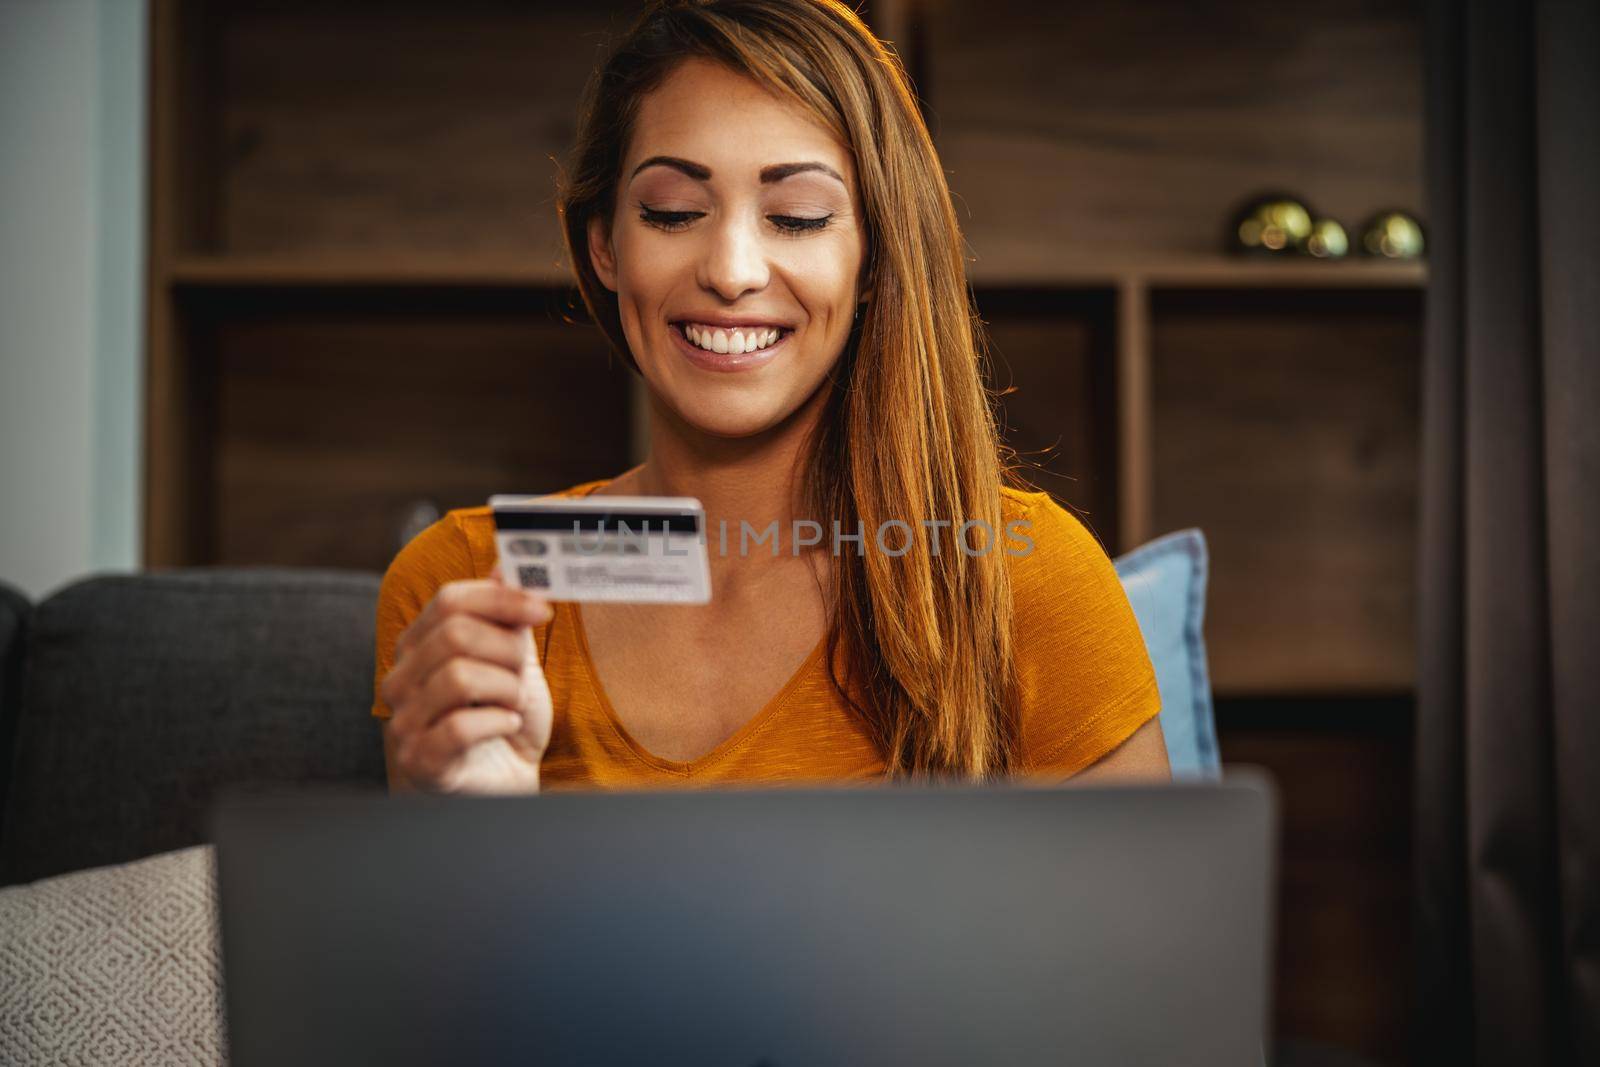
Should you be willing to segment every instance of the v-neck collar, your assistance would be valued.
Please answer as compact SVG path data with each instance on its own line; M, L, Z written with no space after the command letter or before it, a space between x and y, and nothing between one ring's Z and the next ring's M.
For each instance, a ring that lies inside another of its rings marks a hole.
M827 638L826 633L781 688L757 711L730 735L706 753L687 761L667 759L648 750L629 731L618 715L598 674L582 618L581 607L577 602L562 602L557 607L569 613L576 642L594 697L608 725L633 755L645 764L668 773L690 777L741 747L779 715L795 690L803 684L825 653Z
M556 604L557 610L568 609L578 650L593 693L607 723L632 754L643 763L666 772L689 777L741 747L777 716L792 694L805 680L816 664L825 654L827 639L826 633L780 689L750 718L714 748L697 758L686 761L671 760L651 752L632 735L617 713L598 674L583 621L580 605L576 601ZM577 487L585 497L594 495L614 479L603 479Z

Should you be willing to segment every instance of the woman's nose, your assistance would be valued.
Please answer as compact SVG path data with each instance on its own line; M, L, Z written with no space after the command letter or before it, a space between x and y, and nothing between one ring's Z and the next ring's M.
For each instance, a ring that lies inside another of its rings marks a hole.
M701 269L701 285L715 291L726 301L733 302L746 293L763 289L768 284L769 270L760 235L756 227L746 220L731 219L715 229Z

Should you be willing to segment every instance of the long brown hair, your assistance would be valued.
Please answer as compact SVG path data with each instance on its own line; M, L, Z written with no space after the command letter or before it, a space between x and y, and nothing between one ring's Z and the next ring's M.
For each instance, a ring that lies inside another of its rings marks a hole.
M587 94L574 153L558 198L567 248L587 309L620 354L634 365L621 325L616 295L600 282L588 254L587 227L591 217L611 218L621 168L641 99L687 57L701 57L721 63L809 109L854 155L869 238L864 273L872 292L833 377L826 408L809 449L804 492L813 513L865 531L868 552L836 555L827 651L831 671L841 645L848 675L862 687L863 702L836 675L833 681L868 726L895 777L995 778L1014 769L1017 757L1012 597L1001 539L1001 487L1008 477L982 365L981 330L966 281L960 232L939 161L900 62L849 9L834 0L660 0L650 3L596 72ZM918 533L903 557L871 550L874 532L888 520L900 520ZM993 532L980 553L959 552L948 535L980 520ZM951 523L936 554L924 522Z

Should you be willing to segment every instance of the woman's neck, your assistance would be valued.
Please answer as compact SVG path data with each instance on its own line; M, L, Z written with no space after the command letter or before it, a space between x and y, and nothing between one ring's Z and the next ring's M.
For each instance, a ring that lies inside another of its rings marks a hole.
M741 553L741 523L748 524L755 537L777 522L781 557L790 558L793 521L803 518L804 456L810 434L821 416L827 393L826 385L789 418L761 434L733 439L716 437L695 431L652 399L649 459L618 478L606 489L616 495L687 496L699 499L705 511L713 572L771 558L770 541ZM728 551L724 558L719 551L719 531L726 522Z

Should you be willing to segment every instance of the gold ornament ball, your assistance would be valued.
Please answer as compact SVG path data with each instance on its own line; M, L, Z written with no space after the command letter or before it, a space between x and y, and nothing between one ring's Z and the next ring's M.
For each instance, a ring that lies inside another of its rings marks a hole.
M1363 229L1361 242L1363 252L1369 256L1392 259L1416 259L1421 257L1425 249L1424 235L1420 223L1407 213L1398 211L1381 212L1372 218Z
M1296 251L1312 232L1312 218L1306 207L1297 201L1286 198L1273 198L1263 200L1251 206L1239 222L1236 232L1242 248L1272 253Z
M1330 219L1319 219L1313 225L1304 243L1304 251L1312 257L1326 259L1335 259L1344 257L1349 249L1349 240L1346 231L1337 221Z

